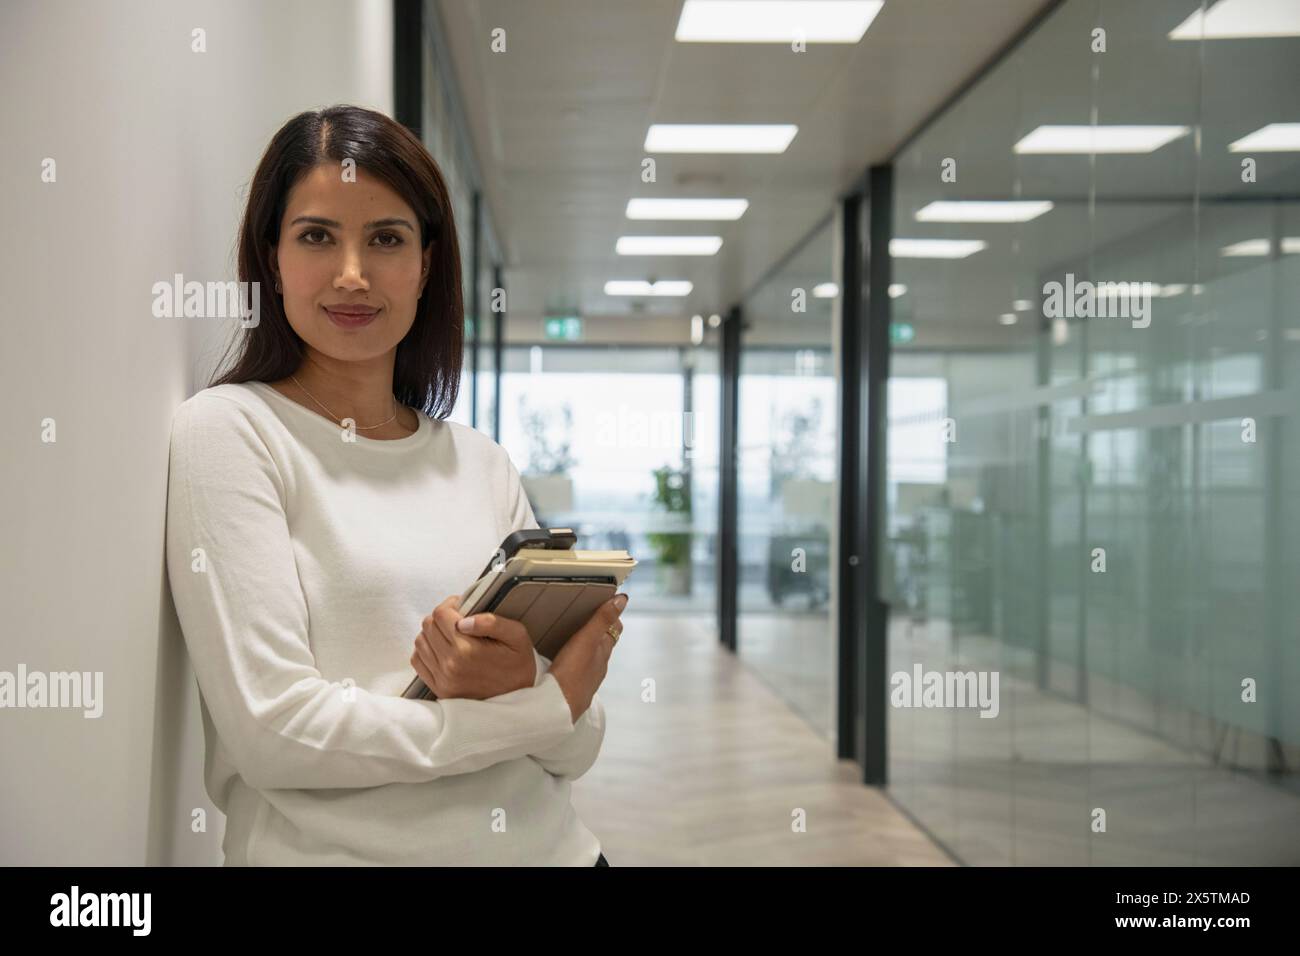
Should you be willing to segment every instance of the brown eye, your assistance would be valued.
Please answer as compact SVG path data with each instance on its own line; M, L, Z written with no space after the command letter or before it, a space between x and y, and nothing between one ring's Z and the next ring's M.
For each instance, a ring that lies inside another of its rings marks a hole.
M306 240L308 236L319 234L325 236L326 234L323 229L317 228L313 228L307 230L300 234L300 240ZM320 242L308 241L307 244L312 245L316 245L323 244Z
M392 238L394 241L390 243L380 243L380 245L389 248L393 248L402 244L404 241L400 235L392 232L382 232L376 235L376 239L383 238Z

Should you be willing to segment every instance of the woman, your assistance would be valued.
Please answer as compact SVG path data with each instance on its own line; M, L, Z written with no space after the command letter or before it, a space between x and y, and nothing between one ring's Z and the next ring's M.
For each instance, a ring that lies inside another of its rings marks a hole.
M343 106L294 116L273 138L253 178L239 240L239 279L260 292L260 321L245 330L233 368L178 408L173 422L168 499L167 560L171 589L201 692L208 794L226 816L226 865L345 864L606 865L598 842L570 806L570 782L592 766L604 736L604 712L596 693L620 630L623 594L604 605L551 662L537 653L521 625L486 614L462 617L457 598L510 531L538 527L514 467L503 448L473 429L443 420L455 404L462 361L461 267L451 205L437 164L413 135L381 113ZM440 700L407 700L399 695L417 672Z

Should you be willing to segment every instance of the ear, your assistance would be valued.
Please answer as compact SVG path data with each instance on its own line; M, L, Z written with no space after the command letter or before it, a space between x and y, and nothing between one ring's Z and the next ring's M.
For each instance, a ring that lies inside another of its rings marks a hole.
M422 258L422 269L420 285L420 292L422 295L429 276L429 270L431 266L433 248L433 244L431 241L427 248L423 251Z

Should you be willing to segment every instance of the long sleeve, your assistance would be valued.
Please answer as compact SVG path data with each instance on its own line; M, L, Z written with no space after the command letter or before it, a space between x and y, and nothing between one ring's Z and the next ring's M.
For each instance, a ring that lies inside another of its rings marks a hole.
M552 775L576 780L586 773L596 762L605 734L605 712L598 693L593 695L590 705L574 725L574 732L562 741L532 752L530 756ZM547 678L554 679L548 672L551 661L534 650L538 669L538 683Z
M532 686L486 700L411 701L325 680L316 665L309 641L308 610L299 579L286 516L284 482L263 436L240 404L220 397L199 395L180 406L173 421L166 535L167 568L173 597L200 689L218 734L244 781L256 788L351 788L426 781L440 776L467 773L552 746L574 735L574 725L563 692L553 675L546 674Z
M605 733L605 713L598 694L594 694L590 705L574 725L574 732L559 743L549 743L531 752L530 756L552 775L577 779L589 770L597 758ZM507 509L513 516L510 530L536 529L538 525L516 469L507 458L508 470L507 480L508 498ZM545 679L556 680L548 674L551 661L533 649L537 669L536 684L540 685Z

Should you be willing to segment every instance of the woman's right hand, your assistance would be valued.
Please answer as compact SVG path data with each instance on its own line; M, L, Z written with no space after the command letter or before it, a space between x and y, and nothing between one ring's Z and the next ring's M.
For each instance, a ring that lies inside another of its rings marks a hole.
M621 635L620 617L627 600L627 594L619 594L598 608L592 616L563 646L552 663L549 672L555 676L570 706L572 718L575 723L590 706L592 698L605 677L609 658L615 642L608 632L610 626Z

